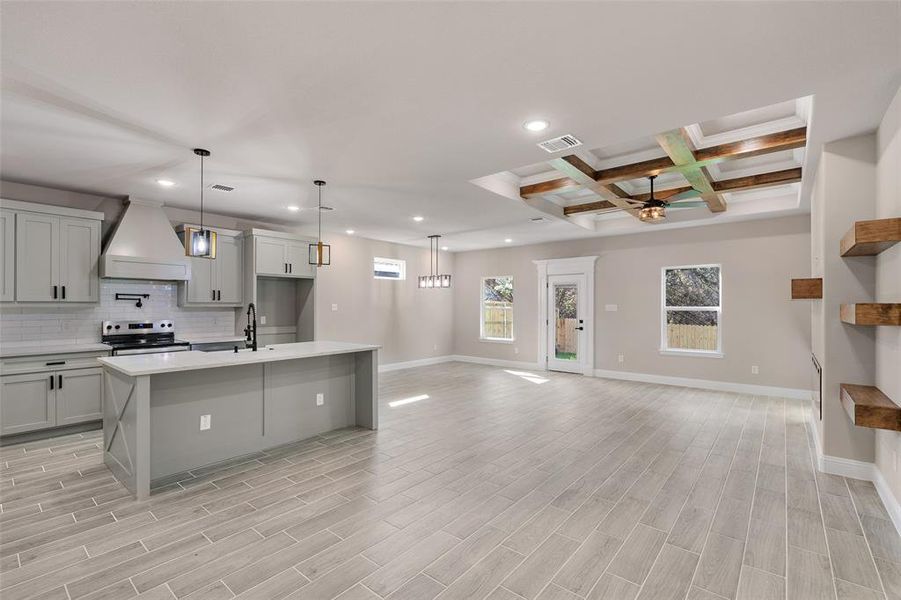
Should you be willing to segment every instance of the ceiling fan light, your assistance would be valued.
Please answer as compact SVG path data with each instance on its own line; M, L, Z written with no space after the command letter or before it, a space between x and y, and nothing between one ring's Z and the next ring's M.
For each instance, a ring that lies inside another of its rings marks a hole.
M653 223L663 222L666 218L666 211L664 206L647 206L639 210L639 218L642 222Z

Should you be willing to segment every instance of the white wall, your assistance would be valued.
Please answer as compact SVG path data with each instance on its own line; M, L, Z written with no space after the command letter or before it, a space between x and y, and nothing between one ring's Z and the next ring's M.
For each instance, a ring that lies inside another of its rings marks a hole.
M455 354L506 360L535 362L538 352L538 295L535 259L597 255L595 303L595 368L599 369L803 389L811 389L809 301L790 301L790 278L808 276L810 265L809 217L795 217L727 224L714 227L647 232L647 234L589 239L537 245L458 253L455 261L454 344ZM661 267L721 262L723 269L723 358L673 357L659 354L660 337ZM479 278L489 275L514 275L514 344L479 342ZM618 312L604 312L605 304L618 304ZM751 375L751 365L759 365L759 375ZM624 364L617 361L619 353L625 356Z
M899 89L883 120L877 133L876 214L877 218L901 217L901 89ZM879 327L876 332L876 362L875 385L897 403L901 403L901 327ZM901 302L901 243L876 256L876 302ZM877 467L888 483L895 498L901 502L901 468L897 464L897 459L901 459L901 433L877 430L875 454Z

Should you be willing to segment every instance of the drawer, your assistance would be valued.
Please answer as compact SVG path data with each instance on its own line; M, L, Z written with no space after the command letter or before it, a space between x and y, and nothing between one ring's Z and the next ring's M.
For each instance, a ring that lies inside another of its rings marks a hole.
M73 369L96 367L101 366L97 361L98 357L109 356L108 352L95 352L58 354L54 355L39 355L9 358L0 360L0 375L35 373L54 371L63 371Z

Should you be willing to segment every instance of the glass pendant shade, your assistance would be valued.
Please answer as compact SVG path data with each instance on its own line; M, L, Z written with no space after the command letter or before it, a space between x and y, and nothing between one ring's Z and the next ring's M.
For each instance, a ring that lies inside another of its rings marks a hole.
M204 258L215 258L216 234L208 229L200 229L188 228L188 244L185 245L189 256Z
M320 241L320 242L309 244L309 264L320 267L330 265L330 244L325 244Z
M640 209L639 214L639 219L644 222L653 223L659 222L665 220L666 216L665 206L651 206Z
M441 235L429 235L430 245L430 275L418 276L418 287L424 289L447 288L451 288L451 275L447 274L435 274L439 271L438 266L438 241Z

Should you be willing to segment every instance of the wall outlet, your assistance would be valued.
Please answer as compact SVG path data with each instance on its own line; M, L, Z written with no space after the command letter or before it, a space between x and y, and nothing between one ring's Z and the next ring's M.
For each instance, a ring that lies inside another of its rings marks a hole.
M756 375L759 374L759 367L756 365L752 365L751 368L751 373Z
M605 304L605 311L608 312L617 312L618 310L618 305L616 304Z
M324 404L324 394L322 393L317 393L316 398L316 405L319 406L323 406Z
M266 316L264 315L263 314L260 318L260 323L261 325L265 325L266 323Z
M438 344L434 344L433 347L433 351L437 351L438 349Z
M519 354L519 350L518 346L514 346L514 354Z
M619 363L623 363L624 361L624 356L623 354L619 354L618 357L618 361Z
M205 415L201 415L200 420L200 430L203 431L211 429L211 417L210 413Z
M338 304L334 303L332 304L331 305L331 311L336 312L338 311Z

